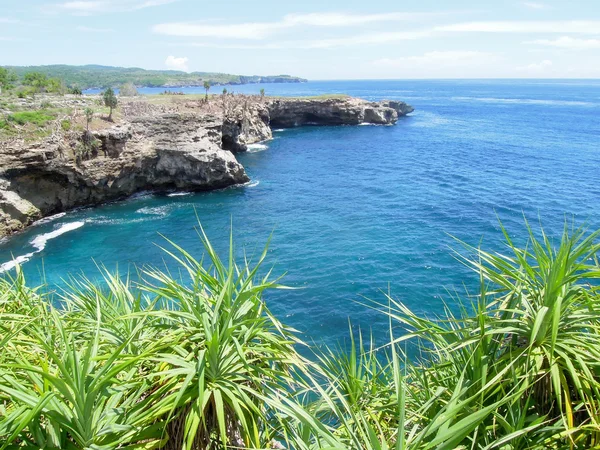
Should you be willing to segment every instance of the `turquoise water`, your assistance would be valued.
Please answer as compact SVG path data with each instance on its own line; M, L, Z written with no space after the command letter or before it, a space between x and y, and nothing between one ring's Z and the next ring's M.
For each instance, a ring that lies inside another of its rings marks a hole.
M383 291L388 291L420 313L440 313L445 300L453 304L448 292L477 284L474 275L453 258L450 250L457 247L451 236L494 250L502 250L498 217L517 239L524 237L523 214L534 223L540 217L547 231L555 235L561 232L565 218L600 229L600 120L600 81L352 81L234 87L237 92L257 92L261 88L274 95L314 95L338 91L369 99L404 99L417 109L393 127L318 127L277 131L273 140L239 157L253 180L249 185L215 192L174 196L145 195L93 209L79 210L36 226L0 245L0 264L21 255L24 269L33 284L43 278L57 285L67 273L97 274L96 263L125 272L140 264L162 265L166 255L155 245L163 243L160 232L199 256L202 249L195 232L196 212L217 248L224 252L231 220L239 252L258 253L273 231L269 260L279 275L287 272L284 282L301 290L271 292L266 300L282 320L304 332L306 339L331 343L347 335L348 319L379 337L385 336L386 319L359 303L363 297L384 301Z

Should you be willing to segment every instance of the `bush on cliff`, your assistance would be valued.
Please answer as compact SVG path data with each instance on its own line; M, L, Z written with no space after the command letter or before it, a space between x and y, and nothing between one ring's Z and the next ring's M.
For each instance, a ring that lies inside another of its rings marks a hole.
M33 124L37 126L43 126L49 121L54 119L54 115L52 113L42 110L38 111L28 111L16 112L8 115L8 121L10 121L20 125L25 125L29 123Z
M507 254L494 254L466 246L472 257L464 260L478 275L481 289L473 304L436 321L420 317L389 296L383 303L368 303L389 317L391 343L380 349L360 335L352 336L350 350L321 350L309 361L297 352L304 345L293 330L280 323L269 311L262 297L265 290L282 288L263 267L266 250L255 264L235 262L233 243L225 261L220 258L202 232L208 266L172 243L167 251L180 265L181 278L155 269L145 269L139 284L104 271L104 288L84 278L73 279L66 291L56 298L44 288L29 289L20 270L0 282L0 449L202 449L206 448L385 449L489 449L596 448L600 443L600 298L596 281L600 276L598 232L588 235L580 229L565 233L556 247L544 234L539 240L530 229L527 248L516 247L506 233ZM409 359L402 349L411 339L422 357Z

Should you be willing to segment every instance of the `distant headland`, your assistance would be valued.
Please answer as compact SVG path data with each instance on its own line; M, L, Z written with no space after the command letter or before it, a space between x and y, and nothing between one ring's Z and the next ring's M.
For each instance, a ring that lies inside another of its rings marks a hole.
M254 75L250 76L209 72L187 72L171 70L149 70L138 68L128 68L98 65L85 65L81 66L63 65L44 65L40 66L11 66L6 68L22 79L26 73L34 72L43 74L47 77L60 79L68 86L76 86L83 90L95 88L113 88L130 83L138 87L163 87L168 88L190 86L203 86L206 81L212 85L236 85L266 83L299 83L308 81L302 78L288 75L278 75L264 76Z

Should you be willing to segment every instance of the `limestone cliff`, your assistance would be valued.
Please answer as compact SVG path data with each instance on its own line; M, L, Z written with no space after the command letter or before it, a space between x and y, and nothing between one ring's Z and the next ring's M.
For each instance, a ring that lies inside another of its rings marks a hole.
M231 152L221 149L221 121L215 118L188 114L164 114L158 116L137 118L127 123L94 133L100 144L98 149L83 157L77 153L80 142L68 138L48 140L33 144L2 148L0 152L0 236L19 230L41 217L75 207L91 205L128 196L138 191L149 190L165 191L178 189L193 190L215 189L249 181L243 169Z
M76 131L54 132L50 137L33 142L25 140L0 141L0 237L22 229L37 219L76 207L96 204L128 196L140 191L205 190L221 188L250 181L232 152L244 152L250 144L271 139L271 129L307 125L354 125L362 123L393 124L402 116L412 111L412 107L402 102L370 102L353 98L291 99L264 99L255 97L227 95L209 102L184 100L180 102L154 104L143 99L124 104L122 117L117 124L108 124L90 132Z
M275 128L285 128L309 125L357 125L363 123L387 125L395 124L399 118L413 111L412 107L403 102L393 101L373 102L352 98L303 98L286 99L280 98L269 101L267 106L270 114L270 125Z

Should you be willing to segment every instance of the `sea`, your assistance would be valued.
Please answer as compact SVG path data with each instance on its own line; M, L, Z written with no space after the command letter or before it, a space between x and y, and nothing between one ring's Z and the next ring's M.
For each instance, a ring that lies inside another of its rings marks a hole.
M387 294L419 314L431 317L443 315L446 307L455 312L472 301L478 285L478 275L460 260L465 254L463 243L507 255L502 226L515 241L524 246L527 237L526 220L538 234L541 226L552 239L559 239L565 226L600 229L600 80L383 80L379 81L316 81L307 83L228 86L229 92L256 93L263 87L267 95L298 96L342 93L370 100L393 99L409 102L416 110L393 126L340 126L274 130L274 139L251 146L248 152L237 156L252 180L246 185L205 193L180 192L164 194L142 193L126 200L53 216L0 243L0 269L6 274L14 273L15 260L20 263L31 287L44 283L59 292L72 275L99 279L100 267L137 277L138 269L149 266L173 269L177 267L163 249L170 239L200 259L204 251L196 230L200 222L216 249L225 257L232 228L237 256L255 260L270 240L266 265L285 285L296 289L266 292L266 304L281 321L297 329L306 342L331 345L346 341L351 327L384 343L389 329L388 318L373 305L388 306ZM204 93L203 88L177 88L186 93ZM165 89L141 89L142 93L158 93Z

